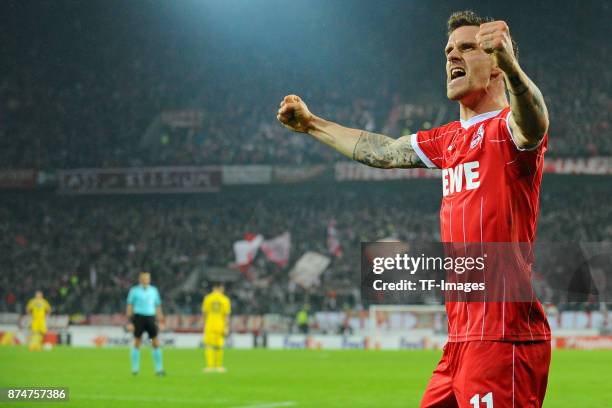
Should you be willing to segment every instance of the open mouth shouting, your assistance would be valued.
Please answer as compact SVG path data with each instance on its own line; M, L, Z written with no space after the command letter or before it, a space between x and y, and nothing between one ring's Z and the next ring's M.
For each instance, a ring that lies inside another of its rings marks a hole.
M460 78L466 77L466 72L464 68L460 67L452 67L450 70L450 76L449 74L448 84L461 79Z

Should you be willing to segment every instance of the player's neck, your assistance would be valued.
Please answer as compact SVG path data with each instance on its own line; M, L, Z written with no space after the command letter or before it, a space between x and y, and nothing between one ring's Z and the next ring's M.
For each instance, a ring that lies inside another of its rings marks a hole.
M505 93L501 94L496 97L490 94L485 94L472 97L466 97L459 102L460 106L460 119L463 121L467 121L473 117L481 114L500 110L508 106L508 102Z

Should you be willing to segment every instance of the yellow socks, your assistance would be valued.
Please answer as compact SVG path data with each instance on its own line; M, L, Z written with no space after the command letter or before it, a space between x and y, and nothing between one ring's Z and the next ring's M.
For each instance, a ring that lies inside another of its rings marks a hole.
M215 350L211 347L206 347L205 350L206 367L211 368L215 367Z
M216 368L223 367L223 363L224 349L222 348L217 348L219 349L215 350L215 366Z

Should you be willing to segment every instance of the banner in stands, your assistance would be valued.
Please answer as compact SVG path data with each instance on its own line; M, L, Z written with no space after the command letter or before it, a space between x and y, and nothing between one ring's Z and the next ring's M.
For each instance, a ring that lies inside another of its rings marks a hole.
M391 180L421 178L439 178L441 174L439 170L422 169L379 169L352 162L338 162L335 166L335 179L338 181L362 181ZM544 172L558 174L608 175L612 174L612 157L593 157L589 158L569 158L545 159Z
M272 179L272 166L266 165L235 165L229 166L222 166L222 185L235 185L258 184L270 184Z
M98 194L137 193L180 193L213 192L218 191L221 184L221 168L216 166L206 166L202 167L161 167L139 168L89 169L63 170L58 172L59 192L65 194Z
M267 347L271 349L376 349L389 350L438 348L442 348L445 343L445 336L427 336L403 335L376 336L354 335L320 335L275 334L267 336Z
M31 189L36 187L37 171L33 169L8 169L4 170L0 170L0 188L13 189Z
M558 349L570 349L593 350L612 350L612 335L597 335L595 336L555 336L552 340L552 347Z
M421 168L413 169L383 169L375 168L352 162L338 162L335 166L335 179L338 181L377 181L422 178L440 178L441 172L438 170L434 170Z
M267 348L272 349L323 349L327 350L340 349L403 350L432 349L442 349L446 343L446 335L429 335L425 336L407 335L395 335L375 336L353 335L348 336L334 335L320 335L274 334L267 337ZM554 336L552 340L552 348L593 350L598 349L612 350L612 336Z
M591 158L572 158L550 159L545 159L544 168L544 172L548 173L567 174L609 175L612 174L612 157L593 157Z
M319 179L326 178L330 172L330 167L326 165L314 165L310 166L274 166L273 171L273 183L298 183L312 181Z
M69 315L51 315L46 318L46 324L48 329L54 329L58 330L67 329L69 326ZM19 327L24 328L29 328L31 324L31 320L32 320L30 315L22 315L18 323Z
M336 334L288 334L278 333L256 336L252 334L231 334L226 341L226 347L237 349L250 349L257 346L272 349L312 349L333 350L338 349L401 350L424 349L440 349L446 344L447 336L433 331L407 331L392 333L365 333L344 335ZM78 347L128 347L132 341L132 335L121 326L73 326L65 330L54 332L50 331L45 341L52 344L60 343ZM577 330L573 331L553 331L552 348L589 350L602 349L612 350L612 335L603 335L591 330ZM160 332L160 339L163 346L181 348L202 348L202 333ZM9 346L22 345L26 343L29 330L13 324L0 324L0 346Z
M129 346L132 342L132 335L121 327L113 326L91 326L89 327L70 327L69 332L72 346L85 347L104 347ZM159 336L162 346L168 347L185 348L199 348L203 347L202 343L203 337L201 333L189 333L161 332ZM231 348L244 349L253 348L254 344L254 336L251 334L231 334L226 340L226 347Z
M20 321L21 317L21 314L17 313L8 313L4 312L6 313L0 313L0 325L18 325Z
M424 169L379 169L348 161L344 161L329 165L294 166L244 165L167 167L59 170L55 172L40 172L31 169L19 170L0 170L0 188L21 188L52 187L57 183L60 193L69 194L161 193L181 193L218 191L220 186L276 184L341 181L384 181L423 178L438 179L442 173L438 170ZM567 158L545 159L544 172L556 174L579 175L612 175L612 157L593 157L589 158Z

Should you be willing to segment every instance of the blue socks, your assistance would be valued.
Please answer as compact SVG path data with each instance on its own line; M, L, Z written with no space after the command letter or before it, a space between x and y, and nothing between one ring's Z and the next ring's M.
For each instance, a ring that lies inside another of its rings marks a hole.
M138 373L140 368L140 349L132 346L131 351L131 367L133 373ZM158 347L159 348L153 348L152 352L155 370L156 374L163 371L162 355L162 350Z
M131 351L131 360L132 372L135 373L139 372L140 364L140 349L132 346Z
M159 348L153 348L153 359L156 373L157 372L158 373L162 371L163 371L162 356L162 352L161 348L157 347Z

